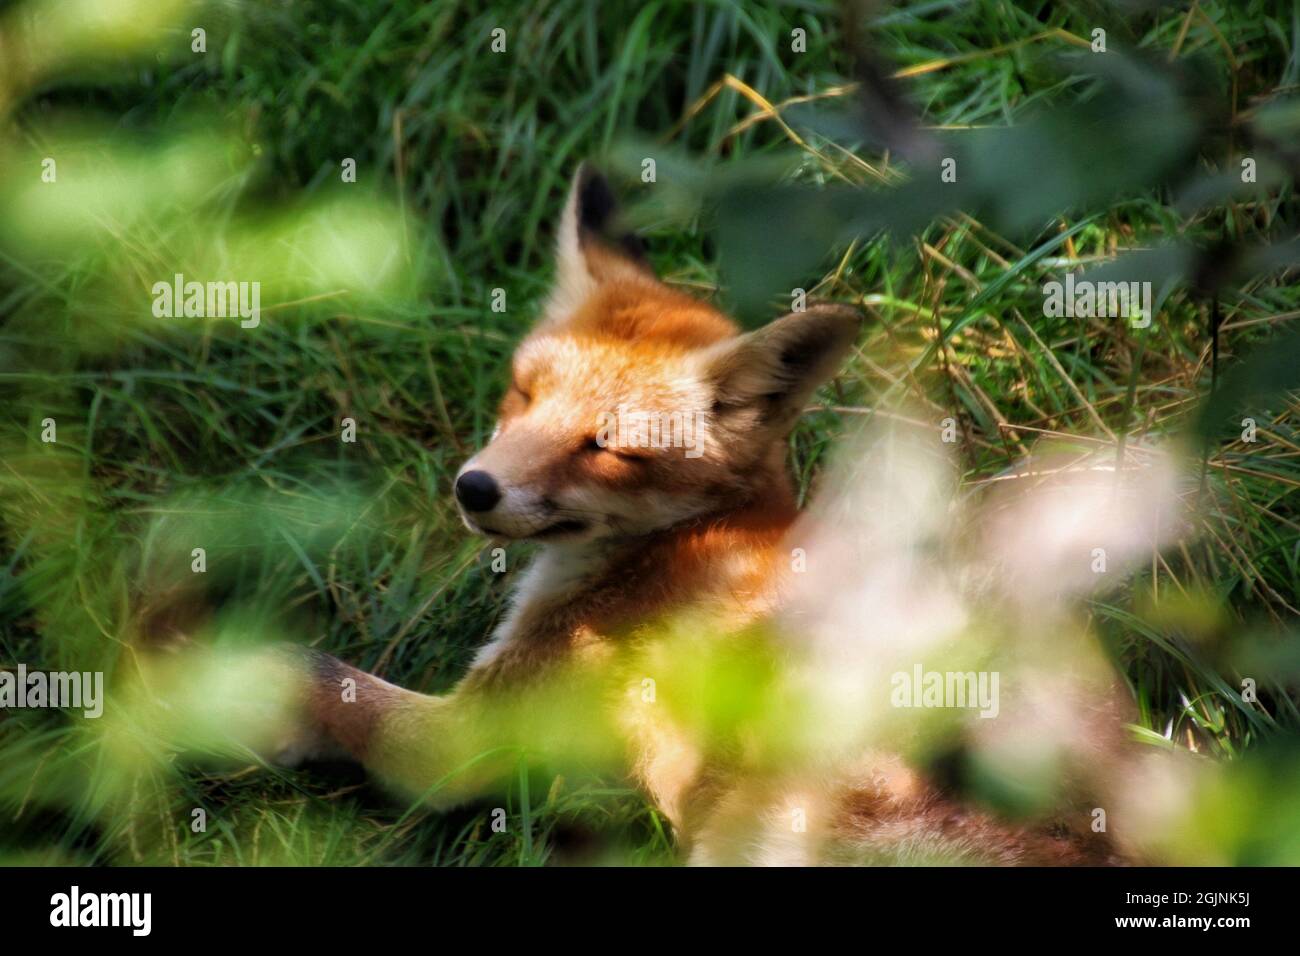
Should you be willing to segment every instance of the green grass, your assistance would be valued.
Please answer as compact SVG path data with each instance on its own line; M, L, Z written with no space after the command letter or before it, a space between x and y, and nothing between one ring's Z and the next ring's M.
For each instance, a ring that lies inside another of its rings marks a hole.
M879 183L886 158L848 152L813 134L800 147L732 85L707 94L728 74L774 103L835 90L849 69L834 6L818 3L390 3L298 0L208 7L208 55L175 55L104 73L71 72L24 92L3 134L7 148L42 150L51 114L94 114L115 134L160 142L196 126L238 143L202 195L180 195L159 215L59 249L0 242L0 427L9 464L0 477L0 662L53 667L91 654L109 670L131 666L116 642L187 584L190 541L212 542L203 599L215 631L252 620L263 634L306 641L403 685L430 692L451 687L499 615L525 547L499 576L454 515L448 480L490 433L509 355L548 286L550 241L568 176L579 161L636 142L729 167L768 156L801 182ZM960 419L963 478L972 486L1016 462L1043 433L1157 442L1186 428L1209 386L1206 306L1180 290L1144 338L1114 322L1042 318L1040 285L1074 263L1178 235L1272 235L1297 212L1289 185L1265 203L1239 203L1187 218L1162 194L1132 196L1085 220L1058 218L1033 237L999 235L969 216L937 221L901 246L873 236L826 254L804 283L817 296L864 304L872 317L856 357L791 438L791 465L806 496L828 448L875 406L906 395L934 418ZM613 847L638 863L672 859L666 826L639 796L615 784L522 777L509 796L510 831L495 834L483 806L438 816L402 808L350 770L294 773L167 766L130 813L104 814L85 767L44 768L41 757L72 738L57 716L0 716L0 850L13 860L119 863L517 864L602 858ZM1274 401L1254 447L1224 443L1212 451L1201 531L1093 607L1094 624L1116 649L1148 729L1203 752L1230 757L1299 724L1292 645L1300 577L1300 435L1293 401ZM399 280L365 296L343 294L269 313L256 335L178 331L133 320L128 299L104 291L202 257L269 216L356 194L395 210ZM1086 38L1096 18L1050 3L951 0L887 10L873 34L898 67L933 66L901 81L929 125L1001 125L1071 94L1073 82L1041 57L1071 47L1052 28ZM1300 78L1300 23L1255 0L1115 19L1110 32L1160 56L1205 56L1246 113ZM652 260L669 281L710 297L726 293L711 221L642 208ZM1275 276L1223 295L1225 366L1300 310L1300 288ZM1238 695L1243 648L1266 661L1265 720ZM47 415L60 422L59 452L45 457L33 439ZM336 441L343 416L359 423L355 446ZM342 158L357 160L358 183L339 184ZM492 28L508 30L507 54L487 49ZM791 28L807 29L807 53L790 52ZM208 809L207 833L189 830L192 808ZM508 312L490 311L491 289L506 290Z

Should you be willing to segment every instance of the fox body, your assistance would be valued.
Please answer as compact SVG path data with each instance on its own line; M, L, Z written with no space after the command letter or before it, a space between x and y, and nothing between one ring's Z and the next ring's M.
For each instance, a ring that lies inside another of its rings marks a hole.
M479 756L509 743L545 748L547 735L569 731L538 726L538 713L556 704L545 688L565 679L566 701L596 741L615 740L627 768L670 821L689 860L704 863L807 863L825 861L1049 863L1086 861L1089 853L1066 835L1007 826L952 803L892 756L868 755L850 765L771 770L747 779L639 696L653 647L651 624L690 612L696 630L724 642L779 608L791 551L786 537L799 516L785 465L785 440L812 392L835 372L855 342L860 315L846 306L813 306L745 334L721 312L660 282L641 258L635 240L609 237L614 205L607 182L584 166L575 177L559 226L556 285L534 330L519 345L493 437L458 474L454 491L466 526L487 536L540 541L540 551L517 585L510 608L460 684L445 696L418 695L319 654L306 677L304 731L286 746L285 760L340 750L399 788L444 806L473 797L505 769ZM615 409L669 425L659 430L601 428ZM687 448L674 431L685 421L700 423ZM355 695L343 700L340 685L355 686ZM805 827L791 827L791 814L803 816Z

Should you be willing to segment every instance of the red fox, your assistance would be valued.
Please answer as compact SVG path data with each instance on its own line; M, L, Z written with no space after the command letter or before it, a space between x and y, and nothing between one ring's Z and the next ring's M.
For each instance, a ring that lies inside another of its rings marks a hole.
M717 309L666 285L655 276L633 237L610 238L616 208L608 181L584 164L574 178L559 226L555 285L537 325L518 347L492 439L466 462L454 481L454 495L467 528L492 538L537 541L542 546L516 587L511 607L458 686L445 696L425 696L395 686L324 655L312 656L304 696L304 728L279 754L283 762L342 751L391 784L441 807L471 798L504 770L493 750L521 742L537 748L579 726L619 750L627 768L672 825L683 854L692 863L940 862L1015 864L1106 862L1113 852L1101 837L1006 824L951 800L894 757L870 754L848 766L784 773L778 767L746 779L737 760L676 725L668 711L640 705L638 672L621 665L631 652L653 655L654 623L690 612L712 640L725 641L770 618L780 604L789 551L783 542L799 513L786 468L786 438L815 389L834 375L856 341L861 317L856 308L816 304L746 333ZM546 721L557 702L571 720ZM545 693L562 676L564 700ZM791 810L805 819L803 828L788 825Z

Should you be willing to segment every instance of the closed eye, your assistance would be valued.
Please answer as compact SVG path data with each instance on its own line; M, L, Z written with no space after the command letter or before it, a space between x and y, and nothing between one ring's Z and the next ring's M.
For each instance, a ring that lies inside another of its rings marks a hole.
M586 439L581 447L582 451L590 453L601 453L614 456L624 461L635 462L644 462L648 460L648 456L628 452L616 447L611 447L607 445L602 445L596 436L591 436Z

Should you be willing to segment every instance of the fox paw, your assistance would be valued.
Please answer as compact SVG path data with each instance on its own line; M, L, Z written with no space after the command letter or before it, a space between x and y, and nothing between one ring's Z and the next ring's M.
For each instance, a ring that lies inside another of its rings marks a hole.
M273 742L264 756L268 763L284 769L293 769L312 762L344 759L349 755L324 732L312 727L304 727L281 737Z

